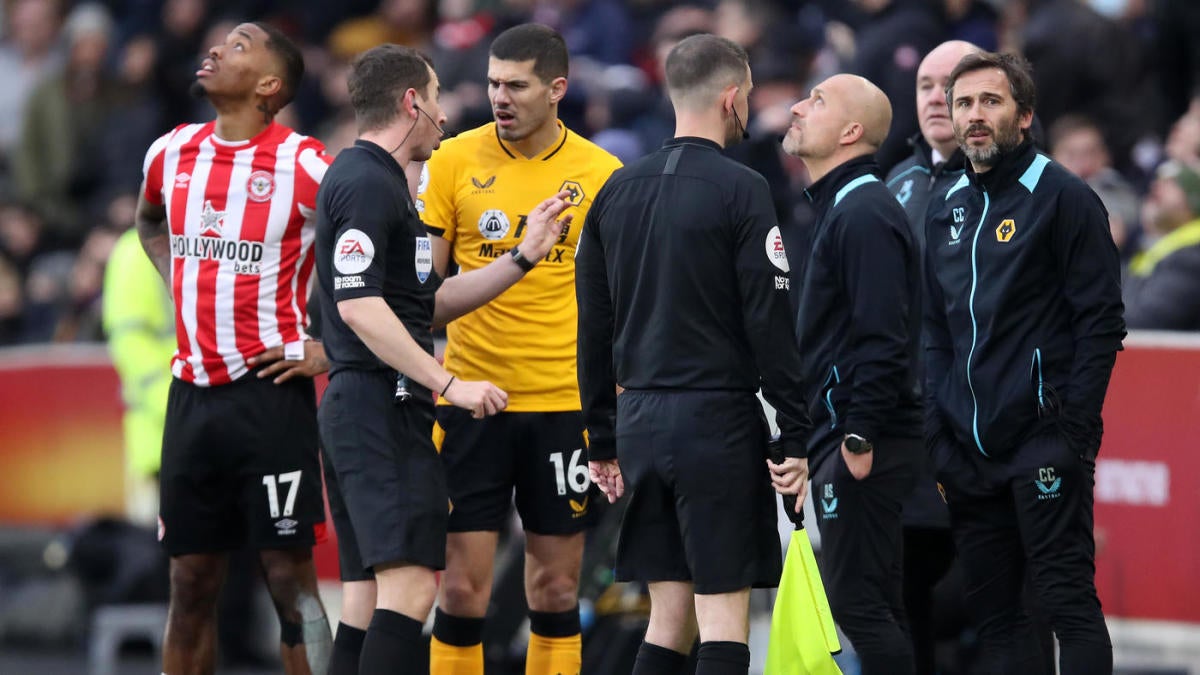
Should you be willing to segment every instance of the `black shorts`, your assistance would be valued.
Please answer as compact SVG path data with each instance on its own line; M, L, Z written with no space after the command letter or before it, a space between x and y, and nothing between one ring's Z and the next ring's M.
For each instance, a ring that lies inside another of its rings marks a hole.
M319 416L322 445L333 468L340 498L346 507L333 519L339 540L347 542L340 549L343 579L352 580L370 578L362 572L380 563L408 563L441 570L445 565L446 528L449 505L443 469L432 441L433 413L432 393L413 383L408 384L412 397L404 403L395 402L395 375L390 371L342 370L333 375L322 400ZM357 544L357 559L345 548Z
M573 534L585 530L595 522L600 498L588 475L583 422L581 412L505 412L483 419L474 419L468 411L450 406L438 406L435 436L445 466L452 505L449 528L453 532L502 530L514 499L525 530L536 534L551 535Z
M201 387L175 379L170 386L162 449L160 512L160 538L165 551L172 556L233 550L248 542L259 549L310 546L324 538L324 513L313 381L299 378L278 385L251 372L231 383L212 387Z
M766 463L769 430L758 398L753 393L728 391L626 391L618 397L617 450L628 499L617 550L616 577L622 581L691 581L697 594L729 593L746 587L777 587L782 567L782 555L776 521L776 502Z
M364 567L353 528L343 494L328 452L322 451L322 464L329 507L329 512L335 529L341 582L371 580L376 577L372 569Z

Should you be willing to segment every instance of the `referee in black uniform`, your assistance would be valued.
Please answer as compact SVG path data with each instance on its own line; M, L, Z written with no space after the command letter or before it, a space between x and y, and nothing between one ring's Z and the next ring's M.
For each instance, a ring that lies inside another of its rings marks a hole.
M434 360L431 329L484 304L523 276L530 266L513 256L505 256L487 267L444 283L433 269L430 239L413 206L404 171L409 162L427 160L443 135L437 78L427 57L406 47L384 45L362 53L353 66L348 85L360 135L354 146L342 152L328 171L318 196L316 256L326 352L331 363L330 382L319 411L321 437L335 474L333 483L346 509L334 512L343 579L351 584L374 585L375 608L367 623L360 611L345 612L335 644L331 673L406 673L423 660L420 631L436 594L435 571L444 567L448 498L442 467L433 444L434 391L480 418L505 408L507 395L491 383L456 380ZM568 206L561 194L540 204L529 216L526 236L520 246L528 260L541 260L571 217L554 220ZM348 593L361 598L361 587Z
M884 93L866 79L851 75L836 75L815 86L809 96L792 107L793 122L783 142L784 151L803 159L814 182L805 192L818 214L803 278L799 322L808 404L815 428L809 443L816 511L822 538L822 573L834 617L858 652L864 675L901 675L914 673L914 660L902 598L902 503L911 493L922 442L920 405L916 390L916 354L920 330L919 291L919 247L913 240L904 211L883 185L874 156L889 129L892 108Z
M742 138L752 80L745 51L731 40L700 34L680 42L667 57L666 78L677 121L676 134L659 151L614 173L593 203L577 249L576 278L579 313L579 373L582 403L589 436L589 466L593 479L612 501L628 487L631 494L618 545L616 578L649 582L651 601L650 623L633 672L638 675L679 673L699 627L699 675L748 673L748 589L776 586L782 568L771 473L776 473L779 491L803 496L807 473L804 440L808 430L789 292L789 269L766 180L754 171L722 155L722 147ZM776 466L767 462L768 427L755 392L760 388L777 413L787 460Z

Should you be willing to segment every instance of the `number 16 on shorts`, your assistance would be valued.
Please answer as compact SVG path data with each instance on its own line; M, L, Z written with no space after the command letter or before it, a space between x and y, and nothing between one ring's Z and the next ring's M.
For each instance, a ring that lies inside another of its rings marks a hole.
M586 462L581 462L583 449L579 447L572 452L569 463L564 463L564 452L554 452L549 457L549 462L554 465L557 488L558 496L566 495L568 484L573 492L581 494L586 492L590 483Z

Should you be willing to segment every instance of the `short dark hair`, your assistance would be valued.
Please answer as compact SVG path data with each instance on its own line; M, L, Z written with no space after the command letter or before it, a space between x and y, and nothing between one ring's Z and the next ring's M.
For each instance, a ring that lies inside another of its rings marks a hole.
M432 60L426 55L412 48L394 44L383 44L363 52L354 60L348 80L348 86L351 104L354 110L359 133L386 128L398 114L397 101L411 87L423 96L431 80Z
M253 23L267 34L266 48L276 59L282 70L279 74L283 83L278 99L280 102L276 110L280 109L292 101L298 89L305 72L303 57L301 51L287 35L273 25L263 22Z
M534 60L534 72L543 83L548 83L557 78L569 76L569 56L565 40L559 32L548 26L534 23L525 23L505 30L492 41L490 48L490 56L501 60L521 62Z
M1019 113L1034 112L1036 104L1036 87L1033 80L1031 66L1023 56L1011 53L978 52L965 55L955 67L951 73L945 88L945 93L948 106L953 110L953 89L958 78L967 73L992 68L1002 70L1009 81L1011 93Z
M716 90L732 84L741 84L745 79L749 58L745 49L733 41L707 33L689 36L681 41L670 51L666 61L665 70L667 87L673 101L691 96L703 90Z

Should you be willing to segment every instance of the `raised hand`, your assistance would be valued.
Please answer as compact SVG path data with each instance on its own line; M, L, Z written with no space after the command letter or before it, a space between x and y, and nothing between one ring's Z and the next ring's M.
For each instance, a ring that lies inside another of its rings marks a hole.
M532 261L543 259L550 251L565 229L573 220L573 213L557 217L572 204L567 201L571 194L565 190L543 201L527 216L525 236L520 243L521 250L526 258Z

